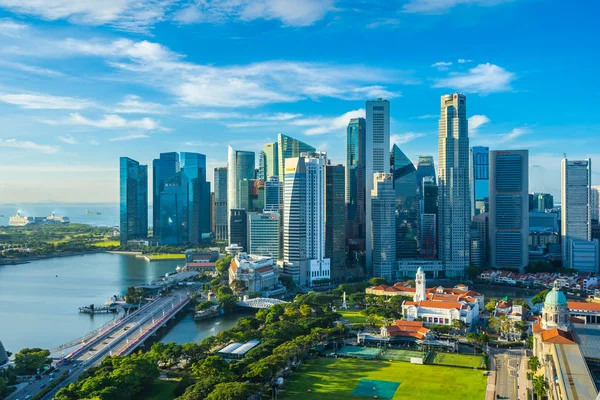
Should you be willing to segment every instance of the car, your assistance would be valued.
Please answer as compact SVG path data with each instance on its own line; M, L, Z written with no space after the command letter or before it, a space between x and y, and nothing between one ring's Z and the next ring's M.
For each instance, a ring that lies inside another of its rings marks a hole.
M30 395L26 395L24 399L27 400L32 398L32 396Z
M42 389L46 387L46 384L43 384L39 387Z

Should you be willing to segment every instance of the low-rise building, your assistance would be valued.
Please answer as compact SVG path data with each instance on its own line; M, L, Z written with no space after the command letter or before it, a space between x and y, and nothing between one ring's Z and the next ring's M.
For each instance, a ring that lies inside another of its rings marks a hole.
M385 338L391 339L412 340L418 340L433 339L433 334L429 329L425 327L423 321L418 321L396 320L393 325L381 327L380 335Z
M277 287L279 279L279 274L273 263L273 258L251 255L244 253L239 253L232 260L229 269L229 284L232 285L235 280L243 281L247 292L264 292Z

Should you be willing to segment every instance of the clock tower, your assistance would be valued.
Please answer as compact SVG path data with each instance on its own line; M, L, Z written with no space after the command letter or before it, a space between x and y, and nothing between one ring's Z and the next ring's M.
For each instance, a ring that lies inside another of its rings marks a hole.
M416 289L415 294L413 300L416 302L428 299L426 298L426 280L425 273L423 272L421 267L419 267L416 274L415 279L415 283Z

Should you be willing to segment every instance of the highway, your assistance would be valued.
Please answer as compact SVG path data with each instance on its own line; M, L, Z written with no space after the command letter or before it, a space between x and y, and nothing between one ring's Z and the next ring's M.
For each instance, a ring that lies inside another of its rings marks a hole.
M66 373L68 377L42 399L49 400L62 388L75 381L88 368L99 365L106 356L121 355L128 355L133 351L177 313L186 306L189 301L186 289L181 289L160 297L151 302L104 331L70 354L65 357L66 362L59 362L54 376L45 376L39 381L33 380L25 387L10 395L6 400L23 400L28 395L32 395L38 392L51 382Z

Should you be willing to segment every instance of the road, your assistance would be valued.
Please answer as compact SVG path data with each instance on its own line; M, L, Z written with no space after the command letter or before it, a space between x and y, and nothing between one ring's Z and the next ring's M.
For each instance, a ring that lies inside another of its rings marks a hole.
M49 400L62 388L75 381L88 368L99 365L106 356L119 355L128 355L138 346L178 312L187 302L187 292L183 289L158 298L127 317L76 350L68 356L68 363L59 363L58 370L51 376L43 376L41 381L32 380L30 384L9 396L6 400L22 400L28 395L32 395L38 392L55 379L67 373L68 377L42 399Z
M524 388L519 386L523 385L526 371L526 359L523 348L513 350L493 350L496 366L496 383L495 388L496 398L508 400L526 400L523 394L526 393Z

